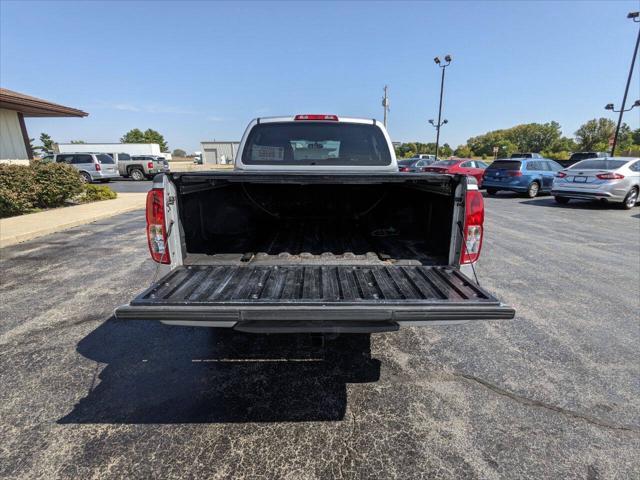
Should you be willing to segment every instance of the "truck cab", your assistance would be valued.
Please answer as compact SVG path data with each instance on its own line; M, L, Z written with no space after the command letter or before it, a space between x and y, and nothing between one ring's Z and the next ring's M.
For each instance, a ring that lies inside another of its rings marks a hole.
M173 173L156 176L147 200L147 235L151 257L158 263L159 278L129 303L115 310L118 318L129 320L157 320L174 325L221 327L254 333L295 332L367 333L393 331L408 325L438 325L480 320L513 318L515 312L477 284L474 267L482 250L484 205L475 179L462 175L399 172L392 144L384 126L375 120L309 114L253 120L245 131L232 170Z

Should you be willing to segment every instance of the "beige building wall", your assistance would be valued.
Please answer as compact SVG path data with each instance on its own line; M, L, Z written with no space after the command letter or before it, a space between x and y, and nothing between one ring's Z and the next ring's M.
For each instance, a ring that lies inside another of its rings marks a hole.
M18 117L18 113L12 110L0 109L0 160L4 163L23 163L28 164L29 158L26 150Z

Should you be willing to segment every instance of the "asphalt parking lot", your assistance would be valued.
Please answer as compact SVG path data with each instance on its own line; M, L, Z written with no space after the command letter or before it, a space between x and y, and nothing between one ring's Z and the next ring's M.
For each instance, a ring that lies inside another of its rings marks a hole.
M364 478L640 478L640 316L640 207L626 211L577 202L559 208L549 196L529 200L505 194L487 200L485 245L477 274L482 285L518 310L516 320L446 327L408 328L396 333L347 337L320 346L305 336L273 336L231 335L207 329L172 327L150 322L118 322L111 317L114 307L126 302L151 282L156 269L148 258L142 211L129 213L4 249L0 257L0 478L278 478L301 479Z
M147 192L151 188L152 184L152 180L135 181L128 178L119 178L108 182L107 186L116 192L126 193L130 193Z

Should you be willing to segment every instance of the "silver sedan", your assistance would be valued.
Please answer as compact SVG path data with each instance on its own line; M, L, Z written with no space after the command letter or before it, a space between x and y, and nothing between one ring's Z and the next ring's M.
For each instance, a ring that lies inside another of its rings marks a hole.
M558 203L565 204L571 199L578 199L599 200L605 202L620 203L625 209L630 209L638 202L640 190L640 158L609 157L605 158L596 158L584 160L558 172L553 180L552 193Z

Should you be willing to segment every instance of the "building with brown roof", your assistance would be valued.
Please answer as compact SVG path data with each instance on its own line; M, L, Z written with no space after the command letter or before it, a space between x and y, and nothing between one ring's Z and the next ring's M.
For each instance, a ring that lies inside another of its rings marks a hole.
M26 117L84 117L89 114L83 111L44 100L0 87L0 163L26 163L34 157L30 147L29 138L24 119Z

